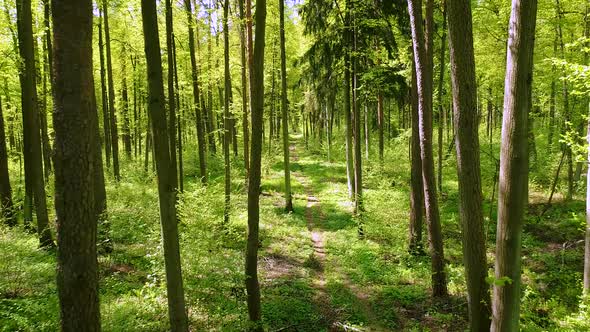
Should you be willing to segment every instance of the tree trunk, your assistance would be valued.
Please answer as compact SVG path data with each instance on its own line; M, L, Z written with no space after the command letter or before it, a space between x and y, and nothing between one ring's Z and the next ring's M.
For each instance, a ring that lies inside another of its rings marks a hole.
M245 172L246 185L248 183L249 170L249 135L248 114L249 92L247 84L247 67L251 68L246 59L246 24L244 10L244 0L238 0L240 24L240 44L241 66L241 78L242 100L242 123L243 145L243 149Z
M104 58L104 51L102 21L103 21L102 12L99 5L99 20L98 24L99 48L100 70L101 90L102 107L103 117L103 131L104 137L105 147L106 163L108 169L111 165L111 153L112 149L111 144L110 121L109 110L109 104L106 83L106 78Z
M424 197L422 173L422 163L420 149L419 122L419 115L418 96L415 67L414 61L412 61L411 112L411 128L412 132L411 139L411 182L410 205L409 240L409 252L415 254L419 254L423 252L422 235L424 204Z
M0 101L0 215L6 225L10 226L14 226L17 224L17 220L13 210L12 193L9 177L8 166L8 158L6 146L6 141L4 125L4 121L1 98Z
M176 99L175 101L176 95L174 84L174 65L176 61L173 46L174 39L173 26L173 21L171 0L166 0L165 2L166 12L165 10L166 32L167 62L168 77L167 75L168 104L168 132L169 148L174 182L176 190L178 187L177 161L176 152Z
M196 119L196 124L198 144L199 165L201 182L206 183L207 181L207 172L205 150L206 143L203 122L201 116L203 109L200 98L200 94L198 82L198 72L195 54L195 39L193 29L193 12L191 2L191 0L184 0L185 8L187 16L190 59L191 63L191 71L192 81L194 110Z
M585 254L583 278L583 294L588 295L590 294L590 167L588 167L587 172L586 214L585 250ZM585 10L584 22L585 26L584 33L586 50L587 50L589 45L588 38L590 34L590 21L589 12L590 8L587 2ZM587 143L589 144L588 151L588 165L590 165L590 116L587 122ZM588 114L590 114L590 98L586 97L584 101L587 108ZM589 53L586 51L584 53L584 65L588 65L588 61Z
M54 107L53 122L55 133L55 204L58 227L57 242L57 282L60 305L61 327L62 331L100 331L100 308L98 290L98 266L96 250L97 228L96 198L94 189L97 164L98 132L96 106L94 91L92 55L92 2L88 0L53 1L53 28L55 40L54 69Z
M258 280L257 269L259 238L259 202L261 175L262 138L264 101L264 58L266 11L266 0L256 0L256 33L250 83L252 136L251 149L251 159L248 192L248 231L245 268L247 299L249 318L253 325L252 331L262 331L261 322L260 289ZM247 0L246 10L247 17L250 17L249 0Z
M381 164L383 164L384 146L384 119L383 100L383 96L380 92L377 97L377 112L378 118L379 140L379 159Z
M495 280L492 307L493 313L491 331L515 331L519 330L521 255L521 241L522 225L527 201L528 173L527 134L528 114L532 80L533 54L537 4L537 0L513 0L508 39L502 132L502 144L500 154L500 162L497 235L496 244Z
M347 8L345 16L346 26L344 31L346 44L344 63L344 102L345 124L346 129L345 138L346 159L347 181L349 198L352 199L356 198L355 191L354 168L353 145L353 134L351 112L351 56L352 50L350 9L349 8L351 0L347 0L346 4Z
M432 278L433 296L442 297L447 295L447 287L445 269L443 243L442 237L434 168L432 141L432 87L433 83L432 76L432 10L432 0L426 0L426 22L424 32L422 25L422 11L421 0L408 0L408 4L412 34L418 91L420 148L421 148L422 170L426 217L429 232L429 243L432 259Z
M116 181L120 180L119 156L118 133L115 105L115 97L113 77L110 36L110 32L108 20L108 10L107 1L103 2L105 38L106 46L107 77L109 101L109 114L110 122L109 126L111 137L112 156L113 166L113 173Z
M445 53L446 45L447 19L446 8L447 6L446 1L442 0L442 12L443 18L441 42L440 53L440 64L438 88L438 92L437 96L438 102L438 112L437 116L438 120L438 132L437 130L438 138L438 173L437 171L438 179L438 188L439 192L442 192L442 175L443 167L442 163L443 159L443 128L444 124L443 117L444 110L442 97L443 97L444 80L445 66Z
M281 114L283 124L282 128L283 142L283 154L285 186L285 209L288 213L293 211L290 175L290 162L289 139L289 128L288 123L289 119L288 115L287 84L286 57L285 37L284 0L279 0L279 13L280 35L280 46L281 68Z
M47 80L50 80L49 85L51 85L51 73L50 69L53 65L49 63L52 61L52 52L48 49L52 47L51 39L49 18L50 12L49 0L43 0L44 12L44 19L43 19L45 31L43 38L42 48L43 52L43 105L40 110L40 121L41 131L42 149L45 178L48 178L51 172L51 147L48 133L47 116L47 99L49 95Z
M122 130L122 139L124 147L126 157L131 160L131 132L130 128L129 105L129 98L127 82L126 57L125 45L122 50L121 58L122 68L121 66L122 84L121 94L122 104L122 110L121 110L123 119Z
M223 138L224 168L225 173L224 180L225 193L224 216L224 223L227 224L230 218L231 204L231 180L230 157L230 121L230 96L231 88L230 65L229 32L228 20L229 4L229 0L225 0L223 4L223 27L224 49L224 73L225 77L224 102L224 118L223 125L224 133Z
M353 38L352 43L353 52L352 61L352 101L353 125L354 147L354 153L355 193L355 214L359 214L363 211L362 198L362 177L361 128L361 112L359 103L358 92L359 85L357 73L358 65L358 56L354 55L357 50L357 39L356 20L354 16L353 4L350 9L352 13L352 25L353 29L352 34ZM363 229L359 228L360 234Z
M17 0L17 14L19 50L23 65L20 77L22 90L21 95L23 118L23 135L25 155L25 164L29 163L29 168L25 168L25 181L30 183L30 187L32 191L37 218L37 230L41 247L53 247L54 245L49 225L49 220L47 211L42 160L41 142L37 104L37 98L33 41L31 1L30 0Z
M455 125L458 129L456 138L457 166L459 185L460 217L462 226L463 242L463 257L465 268L468 293L469 313L470 331L488 331L490 324L490 300L489 287L486 281L487 273L487 265L483 214L479 146L479 121L477 111L477 103L471 8L469 0L458 1L453 0L448 3L449 37L449 42Z
M164 91L157 18L156 3L150 0L142 0L141 5L147 69L149 100L148 107L151 117L151 122L158 179L158 185L162 239L164 251L169 316L172 331L188 331L188 324L185 305L179 247L178 226L176 212L176 186L175 172L172 161L172 155L169 149L168 130L166 120Z

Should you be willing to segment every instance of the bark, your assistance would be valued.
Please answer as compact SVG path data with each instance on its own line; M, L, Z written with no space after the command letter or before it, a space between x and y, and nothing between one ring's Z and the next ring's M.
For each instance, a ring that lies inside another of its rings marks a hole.
M187 16L190 59L191 63L191 71L193 94L194 112L195 112L198 146L200 177L203 183L207 183L207 172L205 150L205 136L203 122L201 116L203 109L200 98L200 94L198 82L198 71L195 53L195 40L193 27L194 23L193 18L193 12L192 5L190 0L184 0L185 8Z
M442 96L443 98L444 75L445 71L445 58L447 23L447 5L445 0L442 0L442 12L443 18L441 42L440 53L440 60L438 90L437 98L438 100L438 138L438 173L437 171L438 179L438 188L439 192L442 192L442 173L443 167L442 163L443 159L443 128L444 124L443 117L444 110Z
M384 121L383 100L383 96L380 92L377 97L377 111L378 119L379 141L379 159L381 164L383 164L384 146Z
M125 45L122 50L121 59L122 57L122 66L121 70L122 80L121 99L122 103L122 107L121 111L123 119L122 128L122 139L126 157L130 160L132 151L131 148L131 132L130 128L129 105L129 98L127 82L126 57Z
M224 168L225 173L224 180L225 193L224 216L224 223L227 224L230 218L231 204L231 180L230 157L230 121L230 94L231 90L230 63L230 60L228 14L229 10L229 0L225 0L223 4L223 27L224 49L224 73L225 77L224 102L224 119L223 123L224 133L223 138Z
M148 109L150 113L157 172L162 239L164 251L169 318L172 331L188 331L188 324L184 296L179 247L178 226L176 212L176 185L175 172L172 161L172 155L169 150L168 129L166 120L164 89L157 20L156 3L150 0L142 0L141 5L146 58L149 96Z
M246 255L245 270L247 297L249 316L254 331L262 331L261 322L260 290L257 267L259 239L259 202L261 175L262 138L264 101L264 57L266 13L266 0L256 0L256 35L250 80L252 137L251 146L251 154L248 193L248 229ZM248 4L249 0L247 0L247 17L251 17Z
M443 245L434 168L432 141L432 34L432 0L426 0L426 15L425 34L422 27L422 11L421 0L408 0L408 4L412 34L418 91L420 148L421 152L423 182L426 216L428 228L430 253L432 257L432 278L433 296L438 297L447 296L447 284L446 280Z
M455 126L458 128L456 137L457 171L459 184L460 217L462 226L463 252L463 258L466 274L469 309L469 323L471 331L488 331L490 324L490 295L488 285L486 281L487 271L486 251L483 214L479 146L479 121L477 111L477 89L475 73L471 7L469 0L458 1L453 0L448 3L449 37L449 43Z
M494 286L492 307L493 313L491 331L518 331L520 304L521 244L522 226L527 199L526 195L528 186L528 167L527 136L528 114L532 80L533 55L537 0L524 1L513 0L510 20L504 98L504 111L502 129L502 143L500 157L500 164L495 274L496 281Z
M109 127L111 136L112 159L113 163L113 173L116 180L120 181L119 154L118 135L118 131L115 106L115 98L112 63L110 40L110 33L108 17L108 9L107 0L103 4L106 51L107 77L108 86L109 108L108 106L109 112L110 123Z
M17 6L18 38L19 50L23 65L20 76L22 89L21 98L23 117L23 136L25 155L25 167L25 182L29 183L33 195L37 219L37 231L41 247L53 247L54 244L49 226L44 183L39 118L37 106L37 98L32 23L31 0L17 0Z
M345 16L345 20L347 23L344 31L346 43L346 49L344 61L344 107L346 132L345 137L347 180L349 198L352 199L356 198L355 191L354 167L353 146L352 112L351 99L351 58L352 46L350 22L351 21L349 8L347 10ZM347 9L350 5L350 0L347 0Z
M285 37L284 0L279 0L279 13L280 35L280 46L281 68L281 116L283 124L282 128L283 142L283 159L284 167L285 189L285 210L292 213L293 209L290 175L290 162L289 139L289 126L287 125L289 120L288 113L287 86L286 56Z
M361 213L363 209L362 200L362 177L361 128L361 112L359 103L358 92L359 84L357 75L358 63L358 58L355 54L357 50L357 32L355 24L354 11L353 5L351 6L352 16L352 25L353 29L352 33L353 43L352 47L354 51L352 58L352 95L353 131L354 141L353 148L354 152L355 194L355 212L357 215ZM359 233L362 233L362 229L359 227Z
M58 245L57 256L57 282L60 305L61 331L100 331L100 310L98 290L98 265L96 252L97 228L96 198L95 193L97 162L98 134L96 107L94 91L92 52L92 2L88 0L71 0L67 1L53 1L53 28L55 40L54 51L54 105L53 124L55 132L55 204L58 229L57 238Z
M244 12L244 0L238 0L240 24L240 45L241 67L241 78L242 100L242 124L243 146L243 151L245 171L245 180L247 185L249 170L249 132L248 115L249 93L247 82L247 67L252 68L247 64L251 63L246 61L246 20Z
M99 9L99 21L98 26L99 34L99 47L100 69L101 91L102 106L103 120L103 130L105 146L105 151L107 168L110 168L111 162L111 154L112 150L111 143L110 122L109 105L108 95L106 83L106 75L105 68L103 36L102 21L103 21L102 14L102 10Z
M52 167L51 162L51 147L48 134L47 115L47 100L49 93L47 83L48 78L51 86L51 72L50 68L52 68L52 51L49 50L52 46L50 30L50 21L49 23L50 9L49 0L43 0L44 14L43 22L45 30L43 37L42 49L43 51L43 105L40 110L40 120L43 155L44 173L45 177L48 178L51 172Z
M8 166L8 158L6 144L3 112L1 98L0 101L0 216L5 224L9 226L14 226L17 224L17 220L13 210L12 193L9 177Z
M422 173L422 163L420 151L419 122L419 116L418 95L415 68L414 62L412 60L412 75L411 98L411 126L412 131L411 140L411 181L410 204L409 241L409 253L418 254L423 252L422 235L424 204L424 197Z
M171 0L166 0L165 3L166 11L165 15L166 27L167 66L168 74L167 80L168 100L168 130L169 148L172 166L173 177L175 184L175 188L178 188L177 160L176 153L176 99L175 101L176 95L174 84L174 68L176 60L173 48L174 37L173 28L173 21Z

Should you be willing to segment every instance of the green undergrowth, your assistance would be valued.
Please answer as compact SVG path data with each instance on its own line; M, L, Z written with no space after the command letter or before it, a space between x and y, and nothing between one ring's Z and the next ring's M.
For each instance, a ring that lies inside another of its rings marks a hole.
M294 213L284 213L282 151L276 142L270 153L266 147L263 156L259 260L263 323L268 331L328 331L332 322L342 326L399 331L461 331L466 329L467 302L462 262L461 229L459 222L456 163L453 153L444 159L440 205L450 297L442 300L431 299L430 260L427 255L411 255L408 250L409 191L408 130L386 143L385 160L379 163L376 149L370 150L371 160L363 159L364 214L353 216L347 185L344 142L335 137L328 162L326 146L310 143L306 150L301 135L293 135L290 142L296 146L291 163ZM244 253L247 224L247 197L244 186L243 159L232 159L232 205L230 223L223 224L223 158L208 157L209 184L203 185L197 179L196 149L189 145L185 152L184 192L179 195L178 209L182 264L186 299L191 328L195 331L242 331L247 329L246 295L244 285ZM156 178L152 170L143 171L143 162L123 159L120 184L107 177L108 215L114 252L99 257L101 316L104 331L163 331L168 329L164 266L161 247ZM561 182L552 205L546 208L552 176L559 160L558 149L550 155L541 134L538 138L538 159L531 169L531 199L523 236L523 287L521 326L523 331L585 331L590 329L588 302L580 300L583 254L584 201L563 201ZM59 310L55 280L55 253L39 250L35 234L0 226L0 331L55 331L59 329ZM489 274L493 272L497 191L491 201L500 137L494 136L491 144L482 142L481 158ZM19 159L12 158L10 168L16 203L22 203L23 184L19 179ZM318 257L312 245L308 216L312 218L315 230L322 233L325 257ZM52 212L53 179L49 179L48 200ZM318 203L307 211L308 195ZM583 184L579 184L576 197L582 197ZM427 248L427 237L424 231L423 242ZM445 154L449 146L445 138Z

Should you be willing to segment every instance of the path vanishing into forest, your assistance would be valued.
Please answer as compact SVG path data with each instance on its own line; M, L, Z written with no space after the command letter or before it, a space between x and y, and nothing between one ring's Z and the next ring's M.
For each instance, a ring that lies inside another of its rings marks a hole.
M309 260L312 271L312 287L315 291L315 301L322 316L321 319L329 331L389 331L389 329L381 327L370 303L370 294L358 288L338 265L328 261L328 249L327 249L324 223L330 217L322 208L322 201L314 188L314 180L306 174L305 169L315 165L300 165L300 171L292 172L293 178L303 186L306 201L304 214L313 250ZM342 309L333 305L326 274L335 274L340 277L344 285L355 298L357 308L367 320L366 326L360 327L352 326L348 324L342 314ZM292 142L290 146L291 163L296 163L300 160L297 151L297 145ZM348 206L347 197L342 197L342 201L338 202L341 206ZM353 213L350 209L347 213Z

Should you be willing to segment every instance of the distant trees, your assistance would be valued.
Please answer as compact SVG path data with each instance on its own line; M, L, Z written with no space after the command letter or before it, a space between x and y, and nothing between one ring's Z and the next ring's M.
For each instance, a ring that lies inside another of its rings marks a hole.
M95 180L95 171L102 169L99 150L96 106L94 91L92 56L92 1L88 0L53 1L54 63L54 104L53 125L55 132L55 204L58 228L57 239L58 244L57 255L58 264L57 281L60 302L61 326L62 331L100 331L100 311L98 291L98 269L96 243L98 218L96 201L102 200L95 193L95 186L105 185Z
M495 277L492 308L493 312L491 331L517 331L519 327L521 270L521 236L528 191L528 155L527 151L528 115L530 109L533 60L534 37L535 33L537 6L537 0L513 0L509 28L507 54L502 131L502 142L500 154L499 194L498 199L498 217L496 243Z
M292 213L293 209L290 175L289 130L289 125L287 89L286 53L285 44L284 0L279 0L279 16L280 42L281 64L281 117L283 125L282 127L284 176L285 180L285 210Z
M8 165L8 157L6 144L6 140L4 118L2 107L2 101L0 97L0 216L6 225L13 226L17 223L16 217L13 210L12 191L9 178Z

